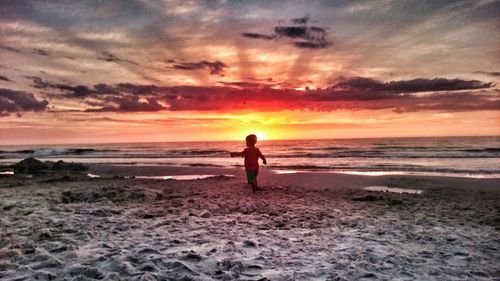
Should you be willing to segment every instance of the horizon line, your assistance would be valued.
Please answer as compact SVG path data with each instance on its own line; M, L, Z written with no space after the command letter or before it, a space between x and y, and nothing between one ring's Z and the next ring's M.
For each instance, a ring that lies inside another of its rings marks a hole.
M15 144L0 144L0 147L15 146L41 146L46 145L50 146L71 145L95 145L118 144L133 144L156 143L192 143L211 142L209 143L218 142L242 142L245 140L205 140L183 141L148 141L140 142L136 141L130 142L92 142L80 143L76 142L54 143L37 143ZM406 136L394 137L396 136L388 137L349 137L327 138L304 138L282 139L268 139L260 140L257 142L282 141L305 141L328 140L347 140L351 139L355 140L368 139L400 139L433 138L454 138L477 137L500 137L500 133L499 135L465 135L443 136Z

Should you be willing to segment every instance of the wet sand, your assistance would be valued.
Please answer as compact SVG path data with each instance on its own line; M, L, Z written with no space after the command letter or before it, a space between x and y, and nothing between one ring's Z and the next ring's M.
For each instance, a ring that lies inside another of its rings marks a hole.
M334 174L276 174L263 170L258 179L263 190L253 195L241 170L228 170L212 167L134 167L92 166L91 172L105 177L89 178L83 175L47 176L24 179L17 176L0 177L0 279L5 280L308 280L494 280L500 276L500 179L469 179L445 177L389 176L374 177ZM233 175L194 180L125 179L119 176L146 175ZM422 190L422 194L404 194L363 190L368 186L385 186L397 188Z

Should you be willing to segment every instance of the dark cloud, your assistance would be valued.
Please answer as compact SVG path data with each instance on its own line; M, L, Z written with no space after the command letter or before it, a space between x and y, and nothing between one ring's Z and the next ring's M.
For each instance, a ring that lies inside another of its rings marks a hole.
M105 51L101 53L101 57L100 57L97 59L109 62L121 63L124 62L135 65L139 65L139 64L133 61L127 59L123 59L118 57L110 52Z
M41 49L32 49L33 53L44 56L49 56L49 55L48 51Z
M305 17L301 18L295 18L290 21L297 25L293 26L275 26L272 34L265 34L246 32L242 33L243 37L251 39L276 40L280 39L285 40L298 48L313 49L318 49L325 48L333 44L326 39L327 33L325 29L320 27L305 25L309 22L309 17Z
M185 70L192 70L207 69L209 70L211 75L219 75L223 76L224 72L224 68L228 67L227 65L220 61L208 62L210 61L202 60L204 61L197 62L177 63L172 65L172 68L176 69Z
M272 40L277 38L277 35L275 34L268 35L256 33L245 32L241 34L243 35L241 36L251 39L257 39Z
M65 92L70 94L75 97L82 98L89 96L96 93L96 91L92 90L86 86L80 85L74 86L63 84L57 84L51 87Z
M500 76L500 72L496 72L482 71L475 71L474 73L487 75L494 76Z
M99 108L93 109L87 109L86 112L153 112L157 111L166 110L167 108L163 106L153 97L145 98L141 98L137 96L129 95L123 96L114 96L106 98L106 104Z
M249 82L244 81L226 82L221 81L217 82L219 83L226 86L232 86L240 88L246 88L244 89L251 88L256 88L269 87L269 85L261 84L263 83Z
M310 19L309 15L304 17L291 19L290 21L294 24L303 24L303 25L307 24Z
M329 44L329 43L325 41L326 42L320 42L322 41L316 42L309 42L300 41L296 42L293 42L293 45L299 48L312 49L317 49L324 48L330 45Z
M480 110L500 110L499 104L500 100L491 88L493 84L474 80L448 79L443 78L403 80L386 82L364 77L352 77L340 79L329 88L303 91L293 89L277 88L278 84L268 79L256 79L251 82L243 81L220 81L218 86L205 87L197 86L171 86L141 85L126 83L112 85L102 84L91 86L50 83L34 77L34 87L60 91L64 95L54 95L55 97L73 99L79 98L90 108L86 111L117 112L202 110L213 111L255 110L264 111L297 110L316 110L329 111L343 108L356 109L392 109L397 112L428 110L455 111ZM423 96L420 92L426 92Z
M433 91L447 91L468 90L488 88L492 87L494 83L486 83L481 81L475 80L450 79L442 78L426 79L422 78L409 80L382 82L371 78L361 77L353 77L349 78L341 78L331 88L339 90L367 91L372 92L383 92L409 93Z
M19 91L2 88L0 88L0 117L8 116L13 113L17 114L19 116L26 111L32 111L37 112L45 110L47 108L48 102L44 100L40 101L36 99L32 93L28 93L23 91Z
M45 81L41 78L36 76L25 76L25 78L32 80L33 84L32 82L31 86L38 89L45 89L49 88L51 84L49 82Z
M6 46L0 46L0 50L1 49L13 52L20 53L21 51L21 50L14 48Z
M4 76L0 75L0 80L1 80L5 81L10 82L11 80Z
M25 78L31 79L33 82L31 86L38 89L56 89L61 91L72 97L81 98L95 94L99 92L95 90L92 90L86 86L80 85L75 86L67 84L54 83L48 82L39 77L33 76L26 76ZM102 85L99 84L95 86Z

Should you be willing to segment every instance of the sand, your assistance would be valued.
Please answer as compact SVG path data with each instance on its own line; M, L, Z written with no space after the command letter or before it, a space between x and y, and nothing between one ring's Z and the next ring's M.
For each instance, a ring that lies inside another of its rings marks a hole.
M135 167L133 171L128 167L93 166L91 173L110 175L156 175L160 172L178 174L232 174L236 177L222 176L197 180L125 179L121 177L88 178L83 175L33 177L26 179L16 176L0 177L0 280L401 280L498 280L500 273L500 179L466 179L443 177L396 176L372 177L322 173L277 175L265 170L259 177L262 190L253 195L241 170L222 170L218 168L194 168ZM422 194L404 194L363 190L368 186L384 186L422 190Z

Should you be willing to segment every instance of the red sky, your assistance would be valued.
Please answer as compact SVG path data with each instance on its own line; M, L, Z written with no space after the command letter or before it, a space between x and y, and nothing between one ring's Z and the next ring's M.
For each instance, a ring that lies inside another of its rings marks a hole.
M0 9L0 144L237 140L254 131L268 139L480 135L500 135L500 49L500 1L276 1L137 1L1 1Z

